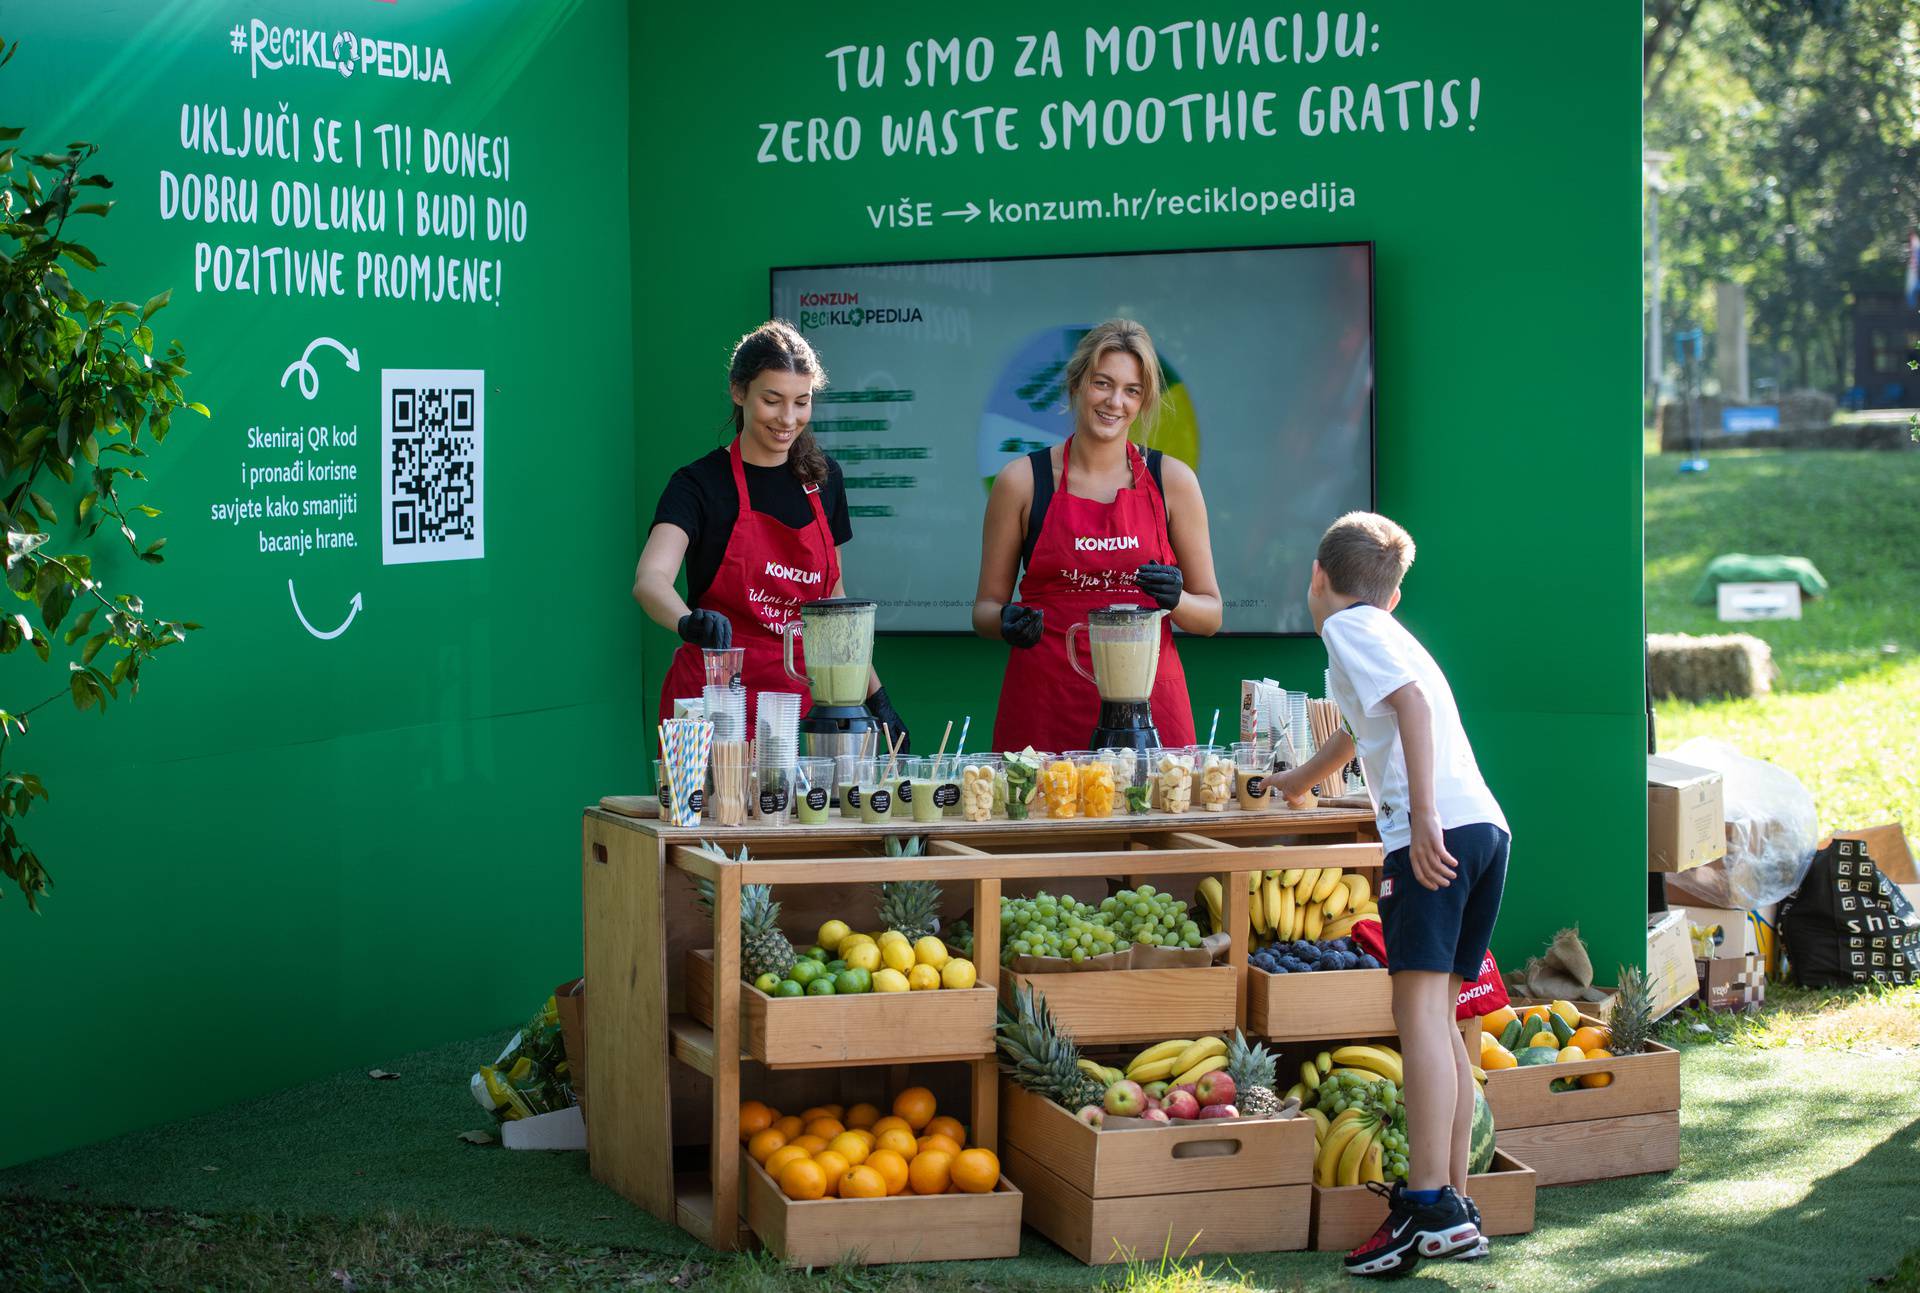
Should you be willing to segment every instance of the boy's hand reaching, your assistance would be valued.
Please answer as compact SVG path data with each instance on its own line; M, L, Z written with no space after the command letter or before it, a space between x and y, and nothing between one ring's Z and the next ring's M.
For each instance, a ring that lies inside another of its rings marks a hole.
M1415 818L1412 823L1412 836L1409 854L1410 865L1417 882L1430 890L1447 887L1457 873L1458 863L1446 850L1438 815L1430 813Z
M1276 796L1281 797L1291 808L1307 807L1306 799L1315 782L1309 779L1309 775L1304 768L1295 768L1287 771L1269 774L1263 782L1262 795L1269 798Z

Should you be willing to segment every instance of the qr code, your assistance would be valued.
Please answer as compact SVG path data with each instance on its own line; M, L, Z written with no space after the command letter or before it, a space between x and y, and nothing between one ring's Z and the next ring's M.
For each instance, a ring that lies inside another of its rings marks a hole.
M484 556L484 373L479 370L389 370L382 371L382 564L404 564L480 558Z

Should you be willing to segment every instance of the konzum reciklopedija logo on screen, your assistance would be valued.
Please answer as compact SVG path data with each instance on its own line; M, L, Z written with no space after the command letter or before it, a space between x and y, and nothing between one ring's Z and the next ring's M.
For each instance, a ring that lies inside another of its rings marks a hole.
M801 293L799 300L800 308L796 322L802 331L834 327L857 327L912 324L925 321L922 311L917 305L891 306L862 305L856 292L815 291Z

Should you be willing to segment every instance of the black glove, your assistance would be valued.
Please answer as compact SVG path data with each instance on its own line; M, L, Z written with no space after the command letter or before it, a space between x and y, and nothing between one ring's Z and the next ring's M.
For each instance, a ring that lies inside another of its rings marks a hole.
M1001 637L1016 648L1029 648L1038 644L1043 636L1043 609L1013 603L1004 605L1001 614Z
M718 650L730 648L731 643L731 624L721 613L705 610L693 610L678 621L677 632L685 642L700 648Z
M1173 611L1180 601L1184 585L1183 575L1178 567L1159 563L1149 563L1140 567L1136 573L1137 584L1141 591L1150 597L1164 610Z
M903 720L891 704L884 685L874 691L867 699L866 706L875 719L891 732L894 737L900 741L899 752L910 753L910 738Z

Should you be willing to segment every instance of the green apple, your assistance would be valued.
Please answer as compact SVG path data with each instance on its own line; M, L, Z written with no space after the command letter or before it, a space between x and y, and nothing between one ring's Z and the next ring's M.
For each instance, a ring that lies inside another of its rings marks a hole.
M772 993L781 980L781 976L768 971L754 980L755 988L764 993Z

